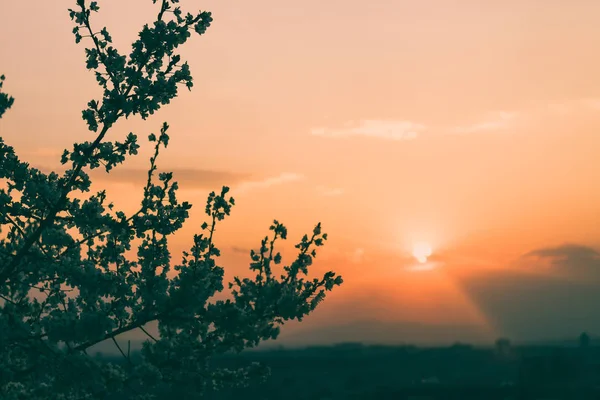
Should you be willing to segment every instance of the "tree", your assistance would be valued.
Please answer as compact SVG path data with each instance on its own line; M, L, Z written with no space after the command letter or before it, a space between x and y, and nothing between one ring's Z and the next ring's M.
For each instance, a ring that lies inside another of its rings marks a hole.
M7 110L11 107L14 102L13 98L7 94L1 92L3 84L4 79L5 81L5 77L4 75L0 75L0 118L2 117L6 110Z
M590 336L586 332L582 332L579 337L579 346L582 348L587 348L590 346L591 340Z
M507 357L511 355L512 351L512 345L510 339L502 337L503 338L498 338L495 343L495 348L497 355L501 356L502 357Z
M139 151L138 136L132 133L120 141L108 141L105 136L120 119L135 116L145 119L175 98L182 84L191 90L193 83L189 68L177 52L194 32L202 36L212 21L210 12L183 13L176 0L151 0L159 5L155 22L143 26L127 57L114 47L108 29L93 30L91 18L99 9L97 1L76 0L76 8L69 11L76 43L87 41L86 63L102 89L102 98L89 101L81 116L96 139L74 144L72 150L65 149L60 162L68 168L64 174L44 173L18 158L13 148L0 139L0 285L0 399L127 399L196 398L201 394L226 386L241 384L265 372L261 366L252 365L236 371L217 369L211 362L211 356L230 351L239 351L275 337L286 320L301 320L323 300L326 292L343 283L341 277L330 271L320 278L308 279L308 268L327 237L319 224L296 245L298 256L276 276L282 256L274 250L276 242L287 238L287 228L276 220L270 227L271 235L264 238L258 251L250 251L253 279L236 277L229 285L231 299L215 301L212 296L223 290L223 269L215 262L220 253L214 242L215 225L229 215L234 202L226 186L218 193L210 192L205 209L208 217L189 252L184 252L180 263L174 263L168 248L169 239L186 221L191 204L177 200L178 187L171 172L156 173L159 152L169 145L168 124L164 122L159 133L147 136L154 148L139 210L130 216L106 202L106 190L89 195L91 182L87 171L102 167L108 172ZM122 354L124 363L101 363L86 350L103 341L112 341ZM129 350L119 344L118 334L138 330L147 336L138 362L130 357ZM6 94L0 94L0 116L13 104L12 98ZM144 326L157 321L159 334L153 336ZM129 256L137 246L136 256Z

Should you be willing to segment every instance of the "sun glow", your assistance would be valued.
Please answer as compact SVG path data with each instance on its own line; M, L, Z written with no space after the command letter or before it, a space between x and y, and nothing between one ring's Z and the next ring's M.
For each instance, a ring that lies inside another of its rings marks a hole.
M427 262L428 256L429 258L432 254L432 248L430 244L425 242L420 242L413 245L413 249L412 253L415 258L416 258L418 262L423 264Z

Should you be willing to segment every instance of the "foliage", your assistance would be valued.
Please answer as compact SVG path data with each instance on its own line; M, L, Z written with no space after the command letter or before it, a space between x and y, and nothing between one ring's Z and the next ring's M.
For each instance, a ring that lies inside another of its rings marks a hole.
M0 118L2 117L6 110L7 110L13 105L14 101L14 99L10 96L5 93L2 93L1 91L5 77L4 75L0 75Z
M105 141L107 133L122 117L137 116L145 119L175 98L181 85L191 90L193 83L188 64L182 61L177 51L194 33L203 34L213 21L210 12L183 13L176 0L161 0L155 22L143 27L128 56L116 49L106 28L96 31L91 27L91 16L100 9L96 1L76 0L76 9L69 10L76 42L88 41L92 45L85 49L87 68L94 72L103 97L89 101L81 115L89 130L95 133L95 140L76 143L62 154L61 162L69 168L64 174L44 173L18 158L14 150L0 138L0 233L0 399L128 399L195 398L201 393L243 383L266 372L258 364L235 370L218 368L211 361L211 356L255 346L261 341L276 338L281 325L288 320L301 320L323 300L326 292L343 281L331 271L318 280L305 277L319 247L328 238L319 224L296 245L298 257L277 276L275 269L282 259L274 250L275 241L287 238L287 229L276 220L270 227L273 236L263 238L259 252L251 252L250 269L256 274L253 279L236 278L230 285L232 299L215 301L214 294L223 290L223 269L215 262L220 253L213 240L216 224L229 215L234 202L227 187L209 195L205 210L209 220L194 237L192 249L175 265L167 243L188 217L191 204L177 200L178 185L170 172L156 174L159 151L169 145L168 124L164 122L159 133L147 136L154 148L139 210L130 216L106 202L106 190L91 194L91 181L86 171L101 167L110 172L139 151L138 136L130 132L122 141ZM98 362L85 351L92 346L106 340L112 341L127 361L121 364ZM136 329L148 335L139 362L131 358L116 336ZM0 115L13 104L12 98L0 92ZM152 335L144 328L150 322L158 322L159 336Z

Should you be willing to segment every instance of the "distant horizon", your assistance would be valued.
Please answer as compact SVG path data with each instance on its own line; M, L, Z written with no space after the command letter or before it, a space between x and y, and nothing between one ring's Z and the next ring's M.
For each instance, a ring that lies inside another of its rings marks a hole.
M280 350L301 350L315 348L355 347L359 346L370 347L375 347L398 348L409 347L422 349L435 348L450 348L454 346L464 346L482 349L491 349L495 347L495 342L478 342L474 343L457 340L457 341L434 343L413 343L409 342L387 343L375 342L349 341L326 343L317 342L313 343L300 344L280 343L272 341L267 341L256 347L243 350L243 352ZM524 341L516 341L510 340L511 346L516 347L575 347L579 346L578 335L573 338L568 338L544 339ZM107 355L122 356L112 343L106 346L98 345L89 353L92 355L96 353ZM131 351L134 352L140 350L144 340L131 341ZM595 347L600 346L600 335L590 335L591 341L590 346Z
M600 332L581 331L574 334L554 337L546 337L523 339L500 336L490 340L481 339L477 340L453 339L436 341L398 340L379 341L366 339L352 339L336 341L320 341L314 336L306 340L270 340L263 342L258 346L243 351L255 351L283 349L306 349L316 347L332 347L348 345L393 347L442 348L451 347L455 345L462 345L480 348L493 348L497 339L509 339L512 346L561 346L572 345L577 346L579 342L579 336L583 333L588 334L591 340L590 346L600 345ZM119 355L119 352L111 342L105 341L90 349L90 354L97 352L104 354L110 354ZM132 352L141 349L142 343L150 339L130 339ZM126 343L128 339L118 339L122 343Z

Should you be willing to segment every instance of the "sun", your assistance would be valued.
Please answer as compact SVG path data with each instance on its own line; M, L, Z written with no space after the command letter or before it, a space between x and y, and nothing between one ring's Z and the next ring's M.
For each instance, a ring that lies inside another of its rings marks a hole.
M418 262L423 264L427 262L427 258L431 256L432 254L432 248L430 244L426 242L420 242L414 244L412 253L415 258L416 258Z

